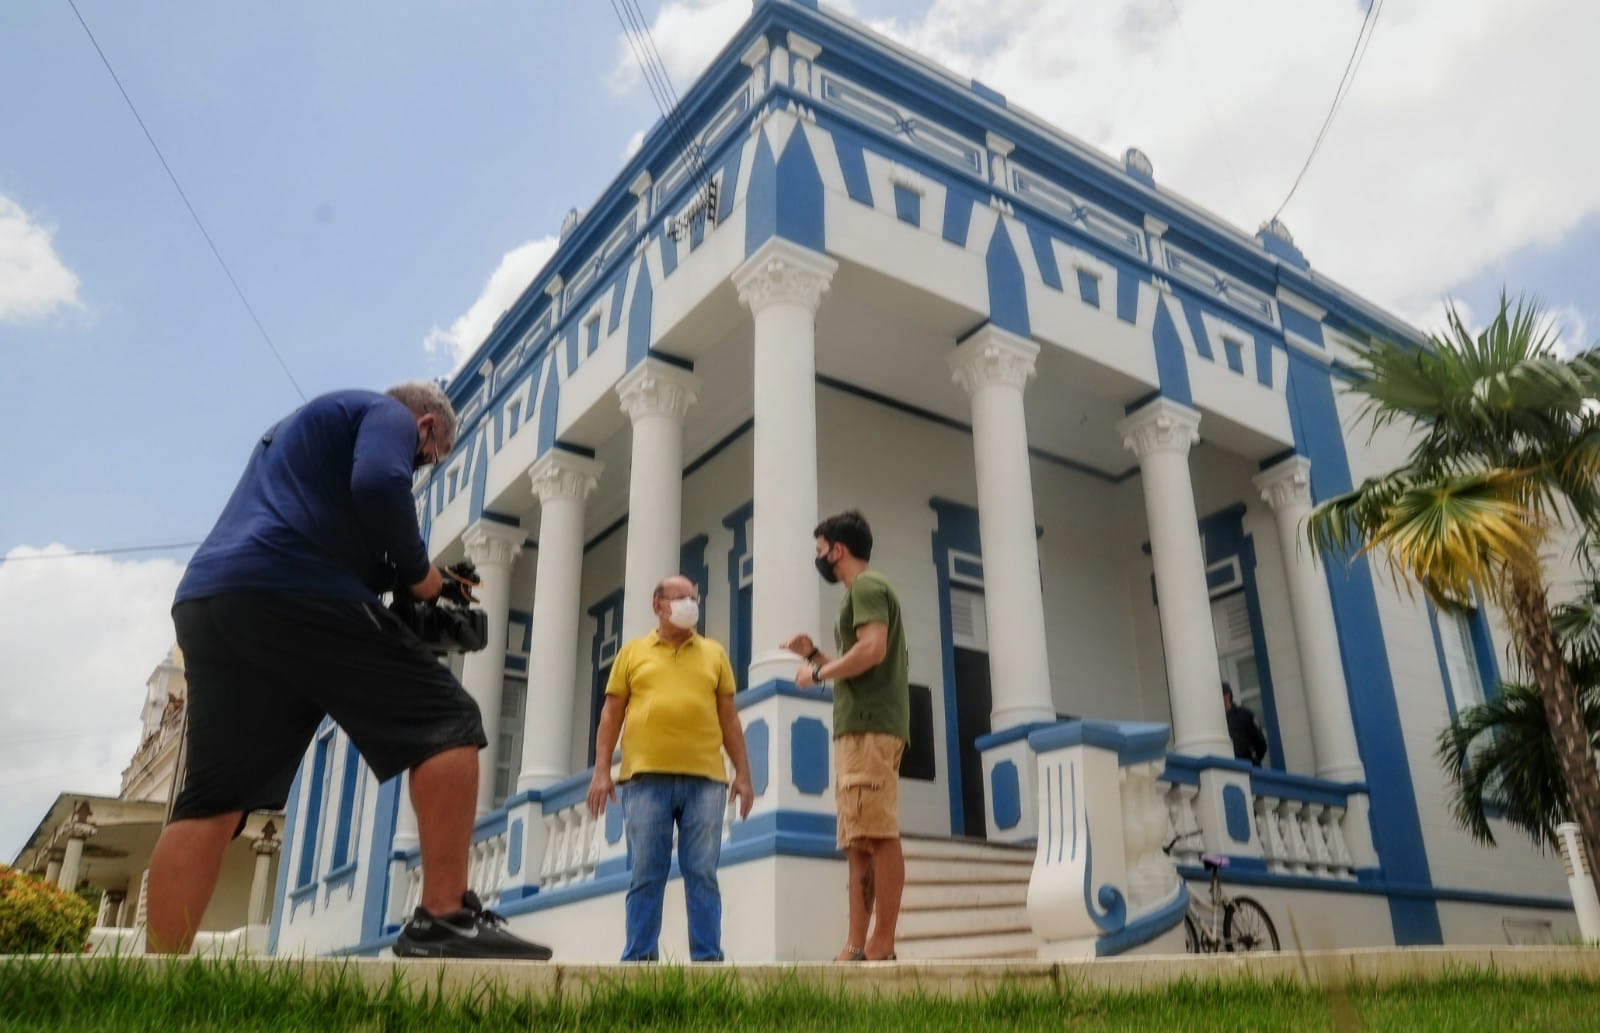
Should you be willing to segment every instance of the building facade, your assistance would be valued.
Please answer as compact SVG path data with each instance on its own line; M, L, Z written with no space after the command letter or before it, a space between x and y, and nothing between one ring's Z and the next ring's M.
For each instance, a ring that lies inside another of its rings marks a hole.
M1137 149L1118 164L1009 103L810 1L760 0L743 28L588 211L570 217L557 253L448 387L462 420L457 451L416 483L417 512L435 558L476 562L492 633L487 649L454 660L490 734L479 792L472 884L518 931L553 944L563 960L609 960L620 954L626 859L617 809L595 823L582 811L603 684L620 643L651 628L650 589L676 570L699 583L705 632L730 648L758 798L749 820L728 822L722 872L731 959L830 958L844 940L844 865L834 847L828 694L793 687L797 658L777 648L792 633L830 630L840 596L814 573L811 530L820 515L859 507L875 527L874 565L895 585L904 607L913 691L913 735L902 776L902 824L913 839L901 956L1084 955L1182 948L1181 921L1202 850L1231 856L1229 876L1310 946L1531 941L1574 934L1561 865L1509 832L1495 850L1477 846L1452 824L1431 742L1451 713L1494 690L1507 636L1495 613L1440 614L1374 576L1366 560L1324 567L1299 543L1309 507L1400 461L1405 442L1359 431L1339 362L1369 335L1418 341L1416 331L1314 271L1279 223L1248 236L1162 188ZM384 951L418 895L421 863L403 777L379 786L332 723L319 732L292 791L271 941L278 954ZM1270 748L1261 767L1234 760L1220 695L1225 680L1260 719Z

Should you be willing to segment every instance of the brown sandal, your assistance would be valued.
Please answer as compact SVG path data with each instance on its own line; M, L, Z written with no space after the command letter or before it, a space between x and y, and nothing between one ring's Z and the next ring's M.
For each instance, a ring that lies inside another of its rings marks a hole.
M867 960L864 949L846 945L845 956L835 958L835 962L848 963L863 962Z

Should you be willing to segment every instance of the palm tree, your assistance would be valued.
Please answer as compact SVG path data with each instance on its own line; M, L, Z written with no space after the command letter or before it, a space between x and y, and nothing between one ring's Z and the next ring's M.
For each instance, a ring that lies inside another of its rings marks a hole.
M1565 526L1583 533L1600 525L1600 420L1590 403L1600 394L1600 363L1585 356L1569 362L1555 354L1553 330L1536 303L1501 297L1498 313L1482 333L1474 336L1451 305L1446 332L1431 334L1425 349L1381 340L1356 346L1355 379L1349 389L1364 397L1363 413L1375 430L1391 424L1409 424L1417 438L1405 465L1317 506L1307 523L1307 536L1315 552L1342 559L1380 546L1396 585L1420 587L1439 607L1458 608L1477 591L1506 610L1516 646L1545 714L1568 799L1591 858L1600 859L1600 780L1580 700L1552 624L1541 552L1553 532ZM1590 871L1600 891L1600 863Z
M1494 846L1495 840L1489 821L1491 813L1529 836L1536 846L1547 850L1559 846L1554 827L1573 818L1561 767L1539 690L1524 683L1502 683L1494 696L1483 703L1465 708L1438 734L1436 755L1453 783L1451 806L1453 817L1477 841ZM1600 693L1593 682L1579 683L1584 715L1591 743L1600 747Z

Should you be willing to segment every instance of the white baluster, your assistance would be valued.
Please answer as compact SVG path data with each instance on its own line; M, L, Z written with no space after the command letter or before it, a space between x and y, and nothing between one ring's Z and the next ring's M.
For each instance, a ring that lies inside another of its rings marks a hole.
M539 884L542 889L553 885L557 876L557 867L562 847L561 841L561 823L558 815L546 814L543 818L546 830L545 848L541 862L539 877Z
M1287 852L1277 815L1278 799L1270 796L1256 796L1255 803L1257 830L1269 871L1281 873L1288 871Z
M1353 878L1353 860L1346 842L1343 829L1347 809L1337 806L1329 806L1324 810L1323 817L1325 838L1328 845L1333 873L1336 877L1346 879Z
M1301 827L1301 802L1291 800L1280 800L1276 808L1282 833L1284 837L1289 870L1296 874L1308 874L1309 854Z
M1313 863L1312 874L1321 877L1327 877L1331 874L1330 869L1331 855L1323 836L1322 813L1325 805L1309 801L1305 806L1303 812L1305 816L1304 826L1309 854Z

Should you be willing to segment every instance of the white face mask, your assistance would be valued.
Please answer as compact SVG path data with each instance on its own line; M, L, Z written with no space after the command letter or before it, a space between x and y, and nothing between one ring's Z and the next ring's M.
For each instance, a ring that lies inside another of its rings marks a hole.
M671 624L681 629L691 629L697 625L699 618L699 604L697 600L689 598L673 599L669 604L669 614L668 619Z

